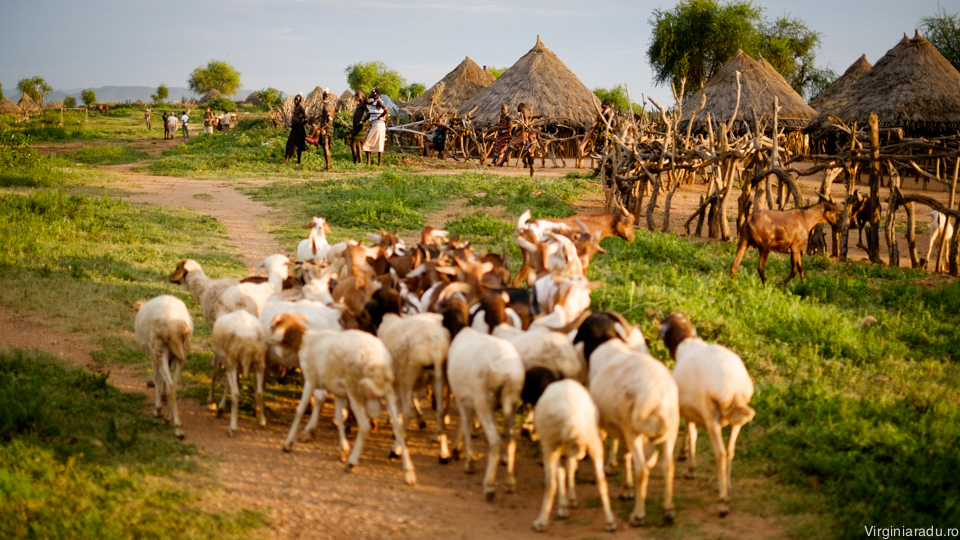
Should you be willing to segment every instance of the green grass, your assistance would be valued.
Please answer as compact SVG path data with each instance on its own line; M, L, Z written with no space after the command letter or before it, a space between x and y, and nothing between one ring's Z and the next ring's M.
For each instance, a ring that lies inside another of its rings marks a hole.
M9 187L87 186L112 182L119 178L118 174L99 171L95 168L83 165L65 156L42 156L28 144L30 139L18 134L0 133L0 188Z
M146 158L147 154L127 147L117 146L91 146L76 151L66 156L67 158L75 161L81 163L93 165L114 165L134 162L142 160Z
M170 538L247 537L253 529L265 524L262 514L247 511L223 512L206 510L214 499L210 486L195 472L194 447L176 443L170 426L145 415L146 399L140 393L123 393L106 383L106 376L64 366L62 361L49 355L19 351L0 351L0 405L5 413L0 418L0 538Z

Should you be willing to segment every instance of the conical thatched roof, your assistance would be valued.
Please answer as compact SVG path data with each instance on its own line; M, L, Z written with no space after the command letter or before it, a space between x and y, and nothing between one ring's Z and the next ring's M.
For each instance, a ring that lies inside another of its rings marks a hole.
M872 66L864 54L857 60L816 99L810 102L811 107L821 113L826 109L829 109L834 102L839 98L864 74L870 70Z
M679 129L685 129L692 115L700 106L702 93L707 95L706 107L696 115L694 130L706 130L707 112L713 122L726 122L730 120L736 106L737 90L736 71L740 72L741 93L740 104L734 128L743 129L754 122L754 110L760 122L773 122L774 96L779 98L780 111L777 119L781 126L800 128L817 114L771 65L765 59L755 60L741 50L708 81L702 90L690 97L683 105L683 115L679 124Z
M23 92L22 96L17 105L21 110L25 114L29 113L38 112L42 109L36 102L32 100L28 94L24 93Z
M479 127L492 125L498 122L501 106L506 103L513 112L522 101L534 115L542 115L544 123L563 123L571 126L584 127L591 125L598 115L599 100L555 54L543 44L538 36L536 45L512 66L498 79L458 107L460 114L467 114L476 107L474 122Z
M912 132L931 133L952 132L960 128L960 73L936 49L931 43L918 34L912 39L903 39L851 86L847 94L847 100L838 107L833 115L849 124L855 121L861 126L866 125L870 114L878 114L880 128L900 127Z
M243 103L247 103L257 105L261 104L258 93L254 91L243 100Z
M200 99L199 103L206 103L216 98L223 98L225 97L222 93L215 89L213 89L208 92Z
M338 104L337 111L347 110L351 110L355 107L356 103L354 94L349 88L342 93L338 99Z
M440 106L452 109L457 109L459 105L473 97L485 88L494 82L495 78L467 56L458 66L437 83L415 99L411 100L406 106L410 109L428 110L433 102L433 95L440 90Z
M21 109L14 102L7 98L5 98L0 101L0 114L22 114Z

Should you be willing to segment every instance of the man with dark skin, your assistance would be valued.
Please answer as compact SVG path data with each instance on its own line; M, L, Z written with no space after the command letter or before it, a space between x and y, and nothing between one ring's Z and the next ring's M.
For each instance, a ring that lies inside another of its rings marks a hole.
M494 165L504 162L507 158L506 154L508 145L512 139L512 119L509 114L509 108L508 104L503 104L501 108L501 114L497 124L497 131L494 149L495 153L494 160Z
M362 90L358 90L356 96L357 103L353 113L351 134L349 143L350 143L353 156L353 162L356 164L362 164L362 145L364 138L362 135L364 119L367 113L366 102L366 97Z
M305 111L302 105L303 95L299 93L294 100L294 109L291 116L291 131L288 137L286 148L285 163L286 164L295 151L297 155L297 163L301 164L301 154L306 145L306 138L305 125L307 120Z
M429 158L429 152L434 149L438 154L438 159L443 160L445 150L447 133L448 129L445 124L445 119L441 117L437 119L434 133L430 140L424 141L424 156Z
M386 120L389 112L385 104L380 98L380 94L378 89L374 88L366 102L367 110L371 124L370 129L363 144L362 149L366 156L366 164L371 166L371 153L376 151L378 155L378 167L382 165L382 159L386 137Z
M331 143L334 131L334 120L336 116L336 110L337 100L330 92L328 87L323 93L320 116L318 126L320 130L319 139L322 139L323 148L326 164L326 170L332 170ZM319 147L320 140L316 141Z

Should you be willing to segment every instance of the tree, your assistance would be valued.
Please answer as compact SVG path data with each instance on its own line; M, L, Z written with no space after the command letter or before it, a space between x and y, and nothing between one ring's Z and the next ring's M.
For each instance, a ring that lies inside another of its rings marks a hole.
M403 98L408 100L413 99L419 96L424 93L426 89L425 85L418 83L412 83L401 88L400 94Z
M17 88L21 93L25 93L32 99L39 104L42 104L44 97L53 89L41 76L34 76L36 77L20 79L17 84Z
M0 83L0 100L4 99L4 96L2 90L2 83Z
M493 75L495 79L499 79L500 76L508 69L507 67L493 66L487 66L486 68L488 72L489 72Z
M205 66L200 66L193 71L188 80L188 87L198 94L203 95L214 89L225 95L232 95L240 88L240 74L234 67L225 61L212 60Z
M73 109L71 108L76 108L76 99L72 96L66 96L63 101L63 104L64 108Z
M275 88L270 87L257 91L257 96L261 104L265 106L279 106L283 100L281 92Z
M786 16L777 18L772 24L766 25L761 29L757 52L765 58L787 81L800 95L820 94L826 87L821 87L826 80L836 80L836 74L828 69L821 70L815 67L815 50L819 48L821 34L810 29L803 20Z
M153 102L158 105L163 103L169 95L169 90L165 84L160 84L157 89L156 93L151 95Z
M363 90L367 94L373 88L378 88L382 94L395 98L399 98L401 90L406 84L406 80L396 71L389 68L382 62L376 61L372 62L363 62L348 66L345 70L347 77L348 84L353 91Z
M212 111L219 111L232 112L236 111L236 102L227 98L215 97L207 102L206 106L211 108Z
M681 0L673 10L665 11L655 9L649 21L653 29L647 56L653 70L655 83L663 85L673 83L679 91L681 78L686 78L685 94L689 95L701 89L706 82L741 49L748 53L754 50L759 37L757 29L762 25L762 7L754 6L749 0L735 0L722 5L715 0Z
M601 101L606 99L610 104L611 108L622 114L626 113L630 108L625 88L621 85L616 86L608 89L602 88L595 88L593 92Z
M86 89L81 92L81 98L85 106L89 107L97 102L96 93L93 89Z
M923 34L946 59L956 68L960 71L960 13L949 14L942 6L938 6L936 15L922 18L919 22L919 26Z

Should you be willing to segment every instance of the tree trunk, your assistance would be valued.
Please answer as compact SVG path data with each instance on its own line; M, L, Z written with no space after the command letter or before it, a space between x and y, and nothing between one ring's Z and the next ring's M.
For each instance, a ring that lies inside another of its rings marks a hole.
M880 226L881 210L879 194L881 173L879 156L880 152L878 118L876 114L871 114L869 118L870 142L870 154L871 154L869 179L870 197L867 207L868 208L870 229L867 234L868 259L875 264L881 263L880 254Z

